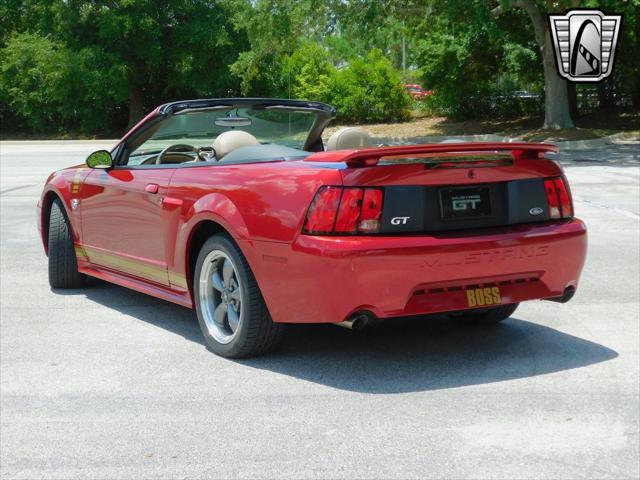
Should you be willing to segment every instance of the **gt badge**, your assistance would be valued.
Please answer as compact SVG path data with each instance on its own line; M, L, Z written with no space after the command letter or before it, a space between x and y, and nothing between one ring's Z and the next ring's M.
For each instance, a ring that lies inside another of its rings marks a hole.
M476 210L476 206L481 202L481 195L464 195L462 196L456 196L452 197L452 207L454 211L465 211L470 209L472 210Z
M394 225L405 225L407 224L407 220L411 218L409 216L405 216L403 217L393 217L390 221L391 224Z
M79 200L75 198L71 200L71 208L72 210L76 210L79 204Z

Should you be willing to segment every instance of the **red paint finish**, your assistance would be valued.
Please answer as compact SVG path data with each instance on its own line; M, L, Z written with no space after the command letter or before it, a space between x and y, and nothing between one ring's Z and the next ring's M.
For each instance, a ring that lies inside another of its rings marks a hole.
M417 84L404 84L403 86L406 93L410 95L414 100L423 101L434 93L430 90L425 90L421 85Z
M266 164L221 165L177 169L170 186L170 196L182 199L182 205L176 209L171 218L172 226L170 233L174 238L176 247L168 261L170 272L189 277L187 257L189 244L193 230L201 222L214 221L223 227L240 245L252 268L258 268L263 263L254 247L256 241L291 243L301 231L306 212L317 190L324 184L339 184L341 180L338 171L331 169L317 169L300 162L275 162Z
M137 270L143 278L165 285L169 285L167 270L167 255L175 246L168 242L167 219L168 214L163 207L162 196L167 193L173 169L119 169L101 170L95 169L87 176L82 187L81 203L82 229L82 245L103 251L112 253L126 262L138 262L143 264L143 271ZM119 262L118 258L105 261L103 256L94 258L88 250L89 262L106 267L112 267ZM155 184L157 193L150 192L145 188L150 184ZM157 270L165 270L162 278L157 275ZM149 268L144 268L144 264L148 264Z
M365 201L369 193L391 185L450 185L473 184L531 178L559 177L563 170L554 162L540 157L546 151L554 151L556 147L539 144L488 144L430 145L316 153L301 161L280 161L250 164L215 164L149 168L114 168L106 171L75 167L53 174L48 180L39 205L45 205L51 194L63 200L81 256L78 263L82 272L189 307L194 306L189 258L194 231L205 222L215 222L236 241L253 270L274 322L339 322L358 310L369 310L381 318L468 309L465 287L499 285L503 303L561 296L567 287L577 287L586 254L586 228L580 220L572 219L454 234L390 236L361 235L327 236L302 234L304 223L313 198L322 186L354 187L351 202ZM396 156L507 151L514 165L498 165L481 168L449 168L427 170L423 164L378 165L381 158ZM347 210L339 214L338 230L353 231L353 220ZM39 208L44 241L45 209ZM70 208L73 199L80 201L78 210ZM156 110L145 121L158 115ZM372 215L380 214L371 206Z
M386 147L370 148L358 150L345 150L321 152L308 156L304 161L311 162L331 163L338 162L345 162L349 167L360 166L369 166L376 165L382 158L397 157L419 158L437 154L446 154L450 156L454 154L498 152L510 152L516 160L528 158L542 158L543 152L557 152L558 148L554 145L541 143L530 143L476 142L474 143L447 143L424 145L409 145Z
M534 159L516 159L513 166L501 166L497 167L469 169L465 168L441 169L430 170L426 175L424 165L418 163L412 164L389 165L344 169L340 171L344 185L351 186L376 186L381 184L390 186L397 185L451 185L468 184L468 185L543 177L557 176L562 174L562 169L554 162L548 160ZM469 177L469 172L473 172L473 176Z
M503 303L561 296L567 286L576 287L586 254L586 229L583 223L577 220L498 229L483 235L380 237L341 237L299 236L293 245L268 242L255 242L263 260L262 267L254 270L274 320L284 322L331 322L344 319L357 310L370 310L380 318L457 310L468 308L464 286L499 282L511 279L526 279L537 278L536 282L513 283L501 287ZM427 291L445 287L464 287L458 291L435 293ZM284 258L287 262L277 263L264 258Z

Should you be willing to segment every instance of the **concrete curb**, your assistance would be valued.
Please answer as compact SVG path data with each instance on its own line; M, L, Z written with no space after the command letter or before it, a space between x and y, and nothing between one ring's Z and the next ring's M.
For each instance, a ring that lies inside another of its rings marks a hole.
M515 137L508 137L491 134L483 134L481 135L430 136L408 137L374 137L375 143L393 145L431 143L475 142L502 142L509 143L522 141L522 139ZM548 142L549 143L554 143L562 150L575 150L596 148L616 144L640 144L640 136L635 132L621 132L613 135L595 139L572 141Z
M0 141L0 153L8 153L23 150L27 144L29 151L45 152L55 150L61 147L67 152L86 152L102 148L111 149L119 140L12 140L10 141ZM467 142L502 142L509 143L522 141L522 139L491 134L475 135L429 136L403 137L373 137L374 143L392 145ZM623 144L640 145L640 135L636 132L621 132L616 134L596 139L558 142L548 142L555 143L562 150L575 150L597 148L617 144Z
M39 140L35 141L25 140L21 141L0 141L0 154L13 153L26 150L37 153L54 153L58 151L63 151L66 153L87 153L100 149L110 149L116 145L119 140Z
M640 136L634 132L621 132L616 134L596 139L560 142L556 142L560 148L567 149L582 149L595 148L608 145L621 144L633 144L640 143Z

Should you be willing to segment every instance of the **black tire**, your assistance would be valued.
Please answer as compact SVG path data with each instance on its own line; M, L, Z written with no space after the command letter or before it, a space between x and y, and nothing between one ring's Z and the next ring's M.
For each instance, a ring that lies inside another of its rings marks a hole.
M84 275L78 272L77 259L74 246L73 235L70 225L63 207L59 199L55 199L51 207L48 234L48 264L49 282L51 287L63 289L80 288L84 282Z
M203 335L209 348L218 355L229 358L245 358L265 354L274 350L279 344L284 333L285 325L273 322L254 276L248 264L241 251L229 236L225 234L216 234L207 240L201 249L197 259L193 280L195 305L199 324ZM230 257L235 267L237 280L239 281L241 293L242 311L241 319L231 341L227 343L221 343L213 337L208 328L202 310L200 280L205 260L212 251L221 251Z
M507 319L513 314L520 303L514 303L486 309L481 309L467 310L450 314L450 317L460 322L471 324L495 324Z

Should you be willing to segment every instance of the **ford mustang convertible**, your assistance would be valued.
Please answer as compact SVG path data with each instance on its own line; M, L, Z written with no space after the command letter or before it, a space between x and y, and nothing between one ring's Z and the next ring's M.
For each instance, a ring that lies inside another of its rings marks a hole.
M575 217L569 186L560 166L544 154L558 150L553 145L526 143L452 143L400 146L375 146L364 129L343 127L323 142L322 132L335 115L333 107L315 102L271 99L204 99L163 104L132 128L112 150L93 152L84 164L55 172L48 178L38 205L39 226L49 265L49 280L52 288L78 288L89 275L195 309L206 343L216 354L236 358L266 353L276 347L287 323L336 323L356 329L375 319L441 313L469 322L494 323L508 318L523 300L544 299L566 303L575 293L587 250L586 225Z

